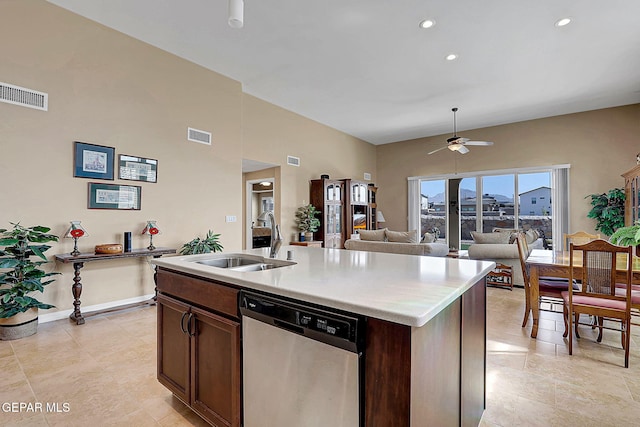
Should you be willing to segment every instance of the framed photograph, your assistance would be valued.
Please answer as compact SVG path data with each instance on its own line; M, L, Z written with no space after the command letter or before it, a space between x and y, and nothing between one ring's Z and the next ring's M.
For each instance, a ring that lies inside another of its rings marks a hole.
M141 210L141 187L137 186L97 183L88 183L88 209L107 209L130 210Z
M114 162L115 148L80 142L75 142L74 151L74 177L111 180L114 180Z
M158 161L154 159L150 159L121 154L119 157L119 179L152 182L157 182L157 171Z

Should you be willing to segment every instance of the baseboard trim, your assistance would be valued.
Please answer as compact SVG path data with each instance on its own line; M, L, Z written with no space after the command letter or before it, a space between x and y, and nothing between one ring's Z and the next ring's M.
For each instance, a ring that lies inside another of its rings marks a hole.
M89 316L92 312L103 311L119 307L142 302L147 301L154 297L154 294L140 296L126 299L88 306L82 306L81 309L84 316ZM73 311L73 309L66 310L62 310L51 313L47 313L43 311L40 311L39 316L39 323L45 323L68 318Z

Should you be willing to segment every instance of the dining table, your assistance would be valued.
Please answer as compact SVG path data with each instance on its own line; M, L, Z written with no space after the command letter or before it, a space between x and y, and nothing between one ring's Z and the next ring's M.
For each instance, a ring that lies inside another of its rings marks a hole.
M531 333L532 339L537 337L539 317L539 277L550 277L569 278L570 274L570 251L556 251L537 249L533 249L526 260L526 264L529 271L529 295L530 306L533 322ZM624 281L626 274L627 262L626 255L618 255L616 268L618 277ZM632 284L640 284L640 258L634 256L632 262ZM580 277L582 273L582 252L574 253L574 278Z

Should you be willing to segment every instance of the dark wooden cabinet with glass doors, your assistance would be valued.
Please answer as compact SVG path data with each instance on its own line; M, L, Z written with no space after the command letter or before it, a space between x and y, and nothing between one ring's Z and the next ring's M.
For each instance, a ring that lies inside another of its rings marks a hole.
M340 180L322 179L311 180L310 189L310 203L321 213L319 217L321 224L317 232L315 233L314 240L324 241L324 248L343 248L345 236L344 218L345 218L344 207L344 202L345 192L344 181Z
M630 226L640 219L640 164L621 175L625 178L625 226Z
M349 179L344 179L345 185L345 210L346 216L345 221L346 239L360 230L373 230L377 228L377 223L375 219L375 187L364 181ZM374 201L372 205L372 196Z

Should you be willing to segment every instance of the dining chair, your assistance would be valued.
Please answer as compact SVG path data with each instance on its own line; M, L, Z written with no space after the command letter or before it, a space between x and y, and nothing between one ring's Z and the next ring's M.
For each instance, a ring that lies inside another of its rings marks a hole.
M559 309L554 309L555 306L563 306L563 302L561 292L568 290L570 281L568 279L553 277L555 278L539 277L538 281L539 291L539 300L534 302L538 304L539 310L561 313ZM525 310L522 327L526 326L532 306L530 276L528 267L526 263L529 253L528 246L524 235L520 232L516 238L523 277L525 292ZM546 303L550 306L548 309L541 303ZM574 287L579 287L574 281Z
M580 279L582 283L581 290L570 289L562 293L564 304L564 318L565 328L564 337L569 336L569 354L572 354L573 336L570 332L573 328L576 338L580 338L578 325L584 325L599 329L597 343L602 341L603 329L620 331L622 347L625 351L625 369L629 364L629 352L631 317L632 267L633 246L623 247L614 245L602 239L598 239L582 245L570 244L569 250L570 254L569 279ZM626 255L624 280L617 279L617 258L618 254ZM578 253L582 253L582 267L577 275L574 269L574 258ZM585 314L595 317L588 323L580 323L580 314ZM619 328L610 325L610 320L620 324Z
M571 234L563 233L563 251L568 251L570 242L575 244L580 245L587 243L596 239L600 239L601 238L600 234L593 234L587 233L583 231L579 231Z

